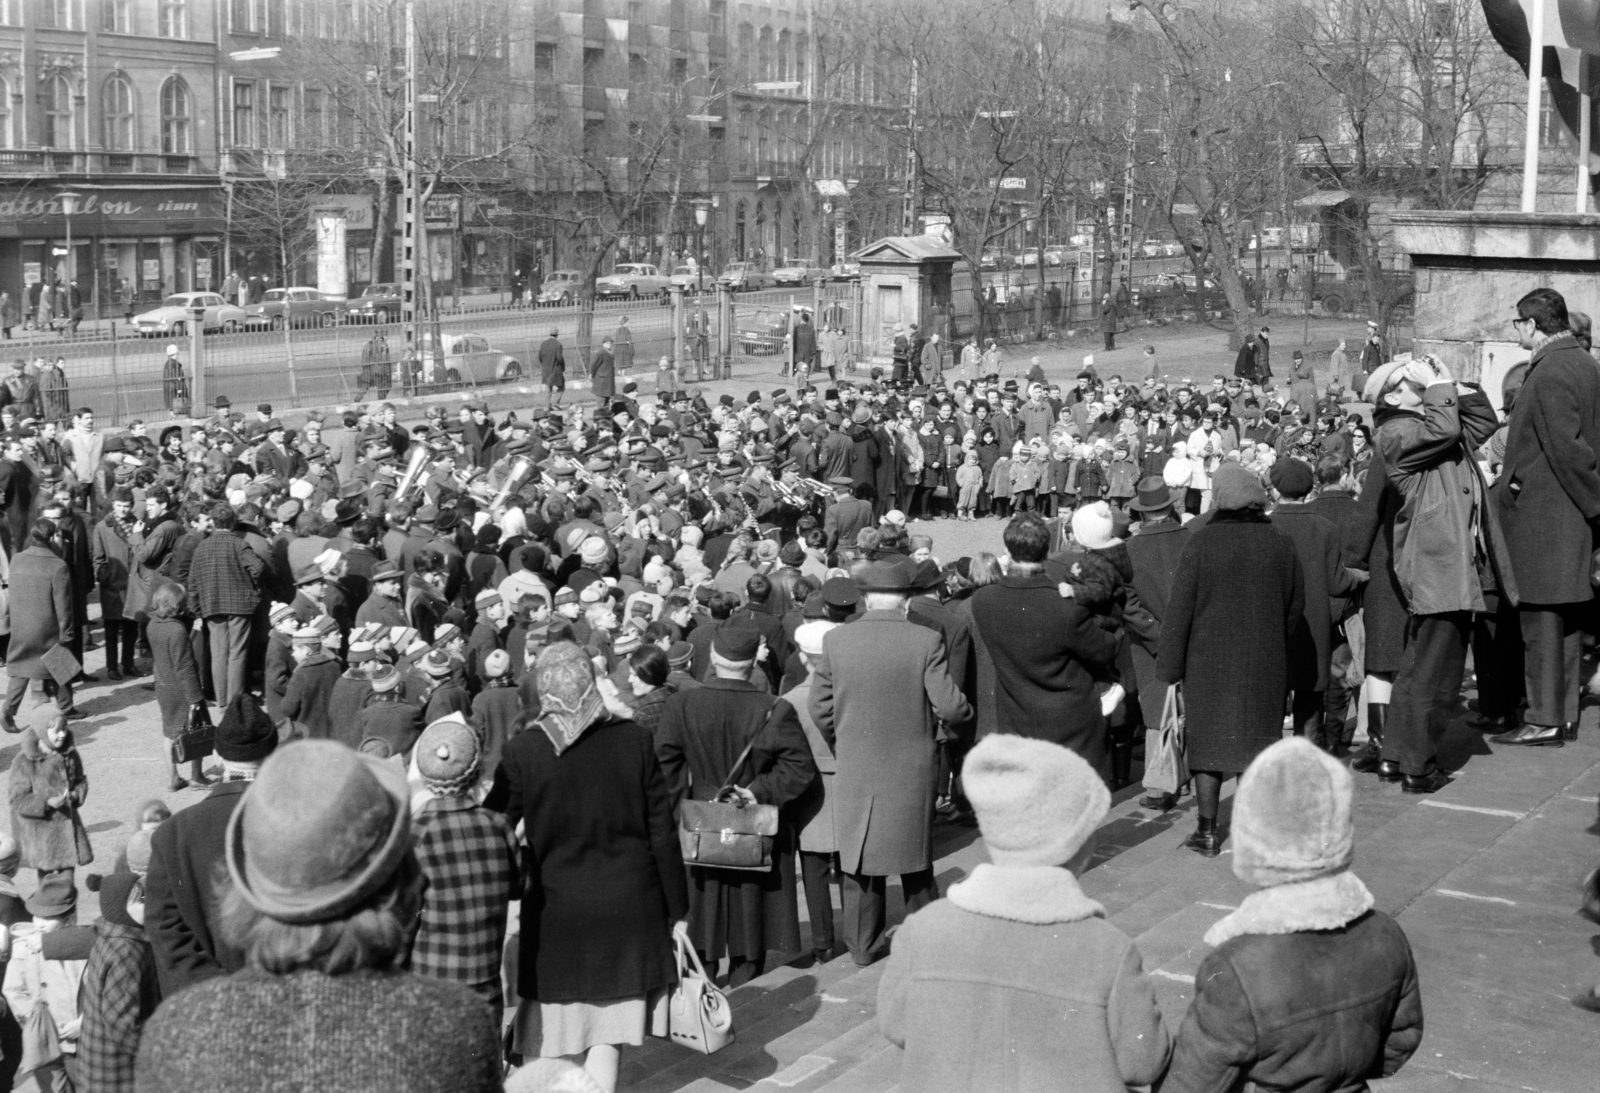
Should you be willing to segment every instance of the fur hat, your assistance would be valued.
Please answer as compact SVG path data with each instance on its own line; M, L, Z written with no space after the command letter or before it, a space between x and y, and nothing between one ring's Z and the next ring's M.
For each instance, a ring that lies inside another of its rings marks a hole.
M1109 504L1104 501L1095 501L1078 508L1072 515L1071 526L1074 539L1086 550L1101 550L1117 545L1120 541L1114 534L1114 522Z
M1235 875L1254 886L1267 887L1310 880L1348 870L1353 858L1352 777L1348 769L1302 737L1279 740L1259 754L1241 777L1234 803L1232 830Z
M1070 861L1086 843L1110 808L1110 793L1100 776L1079 755L1055 743L999 732L983 738L968 755L963 768L963 782L993 862L1000 866L1058 866Z
M411 849L409 795L403 772L391 764L374 761L333 740L303 740L290 745L267 761L229 818L223 850L231 880L243 898L260 913L287 924L311 924L334 920L352 911L384 887Z
M589 536L581 544L579 550L580 559L585 566L598 566L604 563L608 550L608 545L605 539L598 536Z

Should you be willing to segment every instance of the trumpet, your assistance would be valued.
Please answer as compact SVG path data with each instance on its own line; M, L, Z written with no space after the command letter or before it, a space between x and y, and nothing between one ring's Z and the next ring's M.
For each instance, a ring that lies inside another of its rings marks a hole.
M426 443L418 442L411 446L406 470L395 490L394 500L403 500L408 492L416 485L431 454L431 449Z
M491 505L491 511L498 511L502 509L511 493L527 476L532 467L532 462L525 456L519 456L507 471L506 479Z

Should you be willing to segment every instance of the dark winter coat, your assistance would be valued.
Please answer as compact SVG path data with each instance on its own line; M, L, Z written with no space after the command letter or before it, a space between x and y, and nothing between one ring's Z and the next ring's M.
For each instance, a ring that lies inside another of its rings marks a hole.
M593 392L597 398L611 398L615 393L615 360L611 351L603 348L593 356L590 367L590 376Z
M1304 504L1284 503L1276 507L1271 516L1272 524L1294 544L1304 580L1304 609L1291 635L1289 653L1289 687L1295 691L1324 691L1328 688L1333 639L1333 603L1335 597L1343 598L1356 589L1357 583L1344 567L1336 528Z
M152 652L152 670L157 700L162 716L162 734L169 740L174 739L187 728L189 712L195 704L203 701L204 694L191 639L191 631L184 618L151 618L146 631Z
M856 621L825 634L823 655L812 676L809 702L813 719L839 761L834 785L835 819L841 866L847 872L878 876L913 873L932 864L931 823L933 814L938 720L957 724L972 718L972 709L950 677L942 638L937 632L904 620L897 611L867 611Z
M132 550L125 528L109 516L94 526L91 535L91 553L95 579L100 591L102 619L118 620L124 618L124 605L129 583L132 560Z
M1196 974L1196 991L1177 1037L1163 1093L1206 1093L1253 1084L1254 1088L1322 1093L1365 1093L1369 1079L1392 1076L1413 1054L1423 1038L1423 1013L1416 968L1405 934L1390 916L1371 910L1338 928L1247 934L1225 940L1206 956Z
M1132 584L1141 602L1158 623L1164 618L1179 560L1192 535L1188 526L1175 519L1158 523L1144 524L1127 540L1126 549L1133 571ZM1157 649L1135 642L1132 651L1140 704L1146 726L1159 726L1167 686L1159 677L1156 664Z
M342 666L330 652L318 649L296 667L291 677L280 707L281 716L304 726L306 737L313 739L326 739L332 736L333 724L330 714L330 704L335 684L342 673Z
M850 465L849 474L856 487L873 486L876 482L880 453L874 429L870 424L857 423L847 426L846 434L851 442Z
M1288 682L1288 641L1304 610L1304 579L1293 545L1266 520L1219 512L1192 536L1181 556L1162 624L1157 673L1165 683L1184 683L1188 761L1192 771L1242 772L1259 752L1281 737Z
M533 727L507 743L500 773L507 793L506 820L513 829L522 821L530 874L523 899L518 984L519 996L544 1003L595 1002L642 996L676 982L670 926L689 915L689 904L670 791L649 733L630 721L609 721L592 726L559 755L545 731Z
M66 563L49 547L32 545L11 559L9 577L9 594L5 606L4 616L9 625L10 640L6 655L6 669L9 676L41 680L52 678L41 658L57 645L70 646L77 634L71 583Z
M522 714L522 704L516 688L508 676L500 679L487 681L482 691L474 698L470 721L477 731L484 751L484 769L491 771L497 768L506 744L520 729Z
M23 734L20 749L10 768L8 792L12 831L20 849L22 866L42 871L68 869L91 863L95 859L79 813L87 795L88 783L81 759L69 736L60 752L45 748L33 732ZM66 799L59 807L48 804L49 799L66 795Z
M1349 544L1354 525L1359 521L1359 507L1355 496L1344 488L1331 487L1324 489L1306 506L1309 510L1330 521L1335 527L1340 547L1342 564L1348 567L1359 568L1349 558ZM1349 597L1335 597L1331 606L1334 623L1343 621L1350 603L1359 593L1358 589Z
M1561 334L1536 350L1510 415L1503 468L1495 488L1496 507L1503 529L1520 600L1532 604L1571 603L1591 600L1590 563L1594 542L1592 527L1600 518L1600 367L1570 334Z
M357 744L370 737L387 741L393 755L408 755L425 726L420 709L411 703L375 695L361 711L357 719Z
M214 786L206 797L164 821L152 835L152 856L146 882L146 929L157 956L157 969L163 997L168 998L184 988L204 980L238 971L244 964L243 954L224 941L219 928L220 892L215 886L221 877L225 832L228 821L250 783L245 781L227 781Z
M816 767L793 705L746 682L710 676L700 688L671 696L663 706L654 737L661 768L674 803L687 799L709 801L728 780L751 791L759 803L784 807L797 799L816 778ZM717 953L724 926L729 953L753 957L771 948L792 951L800 949L797 891L793 866L795 835L787 820L780 825L774 868L767 872L691 868L691 940L704 951ZM754 740L749 757L740 769L732 770L736 758ZM728 921L720 922L722 907L728 908Z
M335 681L328 702L329 719L331 726L330 737L353 748L359 748L359 713L371 699L373 693L369 680L359 666L353 666Z
M269 717L276 723L283 718L282 703L295 669L291 638L275 629L268 634L264 665L264 705Z
M1002 577L999 582L977 589L971 598L972 613L979 640L986 646L994 666L995 687L978 695L979 704L994 703L996 731L1049 740L1076 752L1103 774L1108 774L1105 724L1093 678L1113 662L1118 648L1119 636L1101 627L1083 604L1060 596L1056 582L1043 573Z
M1356 516L1348 526L1345 544L1346 564L1370 574L1361 596L1362 620L1365 636L1364 670L1369 673L1392 673L1400 669L1409 618L1405 600L1391 563L1394 521L1403 501L1400 492L1389 479L1381 452L1374 451L1357 503Z

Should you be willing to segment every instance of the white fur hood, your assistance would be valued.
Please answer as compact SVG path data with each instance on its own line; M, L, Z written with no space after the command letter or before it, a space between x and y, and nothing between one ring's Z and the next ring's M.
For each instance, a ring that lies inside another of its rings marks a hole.
M970 878L951 886L947 896L953 905L977 915L1034 925L1058 924L1105 916L1104 907L1084 895L1075 876L1065 868L1050 866L1000 866L983 862L975 868Z
M1215 948L1236 937L1248 935L1278 935L1301 932L1337 929L1360 917L1374 906L1375 900L1362 881L1348 870L1336 874L1307 881L1275 886L1254 892L1244 900L1239 908L1212 926L1203 939Z

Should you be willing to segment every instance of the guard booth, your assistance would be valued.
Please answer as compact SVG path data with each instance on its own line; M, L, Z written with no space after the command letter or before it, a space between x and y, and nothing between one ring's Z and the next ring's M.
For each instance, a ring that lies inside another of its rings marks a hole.
M943 343L949 344L948 317L951 313L953 268L961 254L933 235L884 237L866 246L851 256L860 263L864 299L861 331L863 356L873 364L891 365L895 326L917 324L924 333L939 333Z

